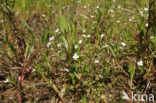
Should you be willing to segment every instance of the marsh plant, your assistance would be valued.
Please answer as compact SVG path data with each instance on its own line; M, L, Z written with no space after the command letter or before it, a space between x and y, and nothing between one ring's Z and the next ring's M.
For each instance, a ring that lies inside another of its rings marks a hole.
M0 102L17 102L22 103L27 102L44 103L49 102L56 103L60 102L65 103L107 103L118 102L123 103L128 102L132 103L134 100L139 101L145 99L149 101L154 101L154 97L156 93L155 83L156 55L156 0L0 0L0 89ZM143 94L153 94L151 95L145 95Z

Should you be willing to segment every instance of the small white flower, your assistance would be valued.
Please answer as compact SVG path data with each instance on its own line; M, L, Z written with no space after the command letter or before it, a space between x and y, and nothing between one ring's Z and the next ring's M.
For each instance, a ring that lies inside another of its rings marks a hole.
M143 12L141 11L140 10L140 14L143 15Z
M110 93L109 97L111 98L112 96Z
M145 11L148 11L148 8L144 8Z
M51 43L52 42L48 42L47 47L50 47Z
M94 62L95 64L99 63L99 60L95 60Z
M123 49L123 47L119 47L119 49Z
M66 68L64 68L64 71L68 72L70 71Z
M139 66L143 66L143 61L141 60L137 62L138 67Z
M84 8L88 8L87 7L85 4Z
M99 9L99 6L96 6L97 9Z
M90 34L86 36L89 38L92 36Z
M121 44L122 46L126 46L126 43L122 42Z
M133 19L129 19L130 23L132 20Z
M59 32L59 28L58 27L55 31L55 33L58 33Z
M85 39L86 35L85 34L82 35Z
M42 14L42 17L46 17L46 15L44 14Z
M134 19L134 16L132 16L132 19Z
M154 39L154 36L149 37L152 39Z
M4 82L4 83L8 83L9 81L7 78Z
M121 7L119 4L118 6L119 10Z
M120 20L115 21L118 23L120 23Z
M148 23L146 23L145 26L148 27Z
M78 53L74 53L73 57L71 57L75 60L76 60L80 57L76 54Z
M59 47L61 47L62 44L60 43L56 45Z
M55 40L55 37L53 35L52 37L48 39L51 41Z
M78 0L78 3L82 3L80 2L82 1Z
M78 45L75 45L74 48L77 49L78 47Z
M113 13L115 11L111 9L110 12Z
M116 2L116 0L113 0L113 2Z
M62 52L62 51L59 50L57 53L58 54Z
M82 40L79 40L79 44L82 44Z
M70 8L70 5L68 5L68 8Z
M13 98L11 95L10 99L14 99Z
M114 15L111 16L114 17Z
M94 18L94 16L92 15L89 16L92 18Z
M107 44L102 47L105 48L109 46L109 44L108 46Z
M32 71L33 72L37 71L33 68Z
M149 14L147 14L147 17L149 17Z
M85 33L86 31L86 29L85 29L81 32Z
M104 36L104 34L101 34L101 40Z

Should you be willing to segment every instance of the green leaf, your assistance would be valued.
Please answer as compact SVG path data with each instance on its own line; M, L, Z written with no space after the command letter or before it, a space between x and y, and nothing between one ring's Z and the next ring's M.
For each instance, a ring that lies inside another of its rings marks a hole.
M87 103L87 99L86 96L83 96L81 100L82 100L82 103Z
M45 29L45 31L41 38L40 44L41 43L42 44L48 41L49 39L49 34L48 29Z
M25 54L24 56L27 57L30 45L29 42L29 40L26 45Z
M130 72L130 76L131 82L133 78L135 73L135 66L130 64L129 66Z
M66 49L68 49L68 43L65 37L63 35L62 38Z
M14 46L10 43L8 43L8 46L14 55L16 55L16 48L14 48Z
M70 25L68 21L65 17L66 16L62 15L58 17L58 24L60 28L64 34L70 31Z

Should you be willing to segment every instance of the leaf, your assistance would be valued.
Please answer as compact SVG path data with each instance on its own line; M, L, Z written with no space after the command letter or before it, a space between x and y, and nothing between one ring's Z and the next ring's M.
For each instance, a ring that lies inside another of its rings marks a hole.
M66 49L68 49L68 43L65 37L63 35L62 38Z
M86 96L83 96L81 100L82 100L82 103L87 103L87 99Z
M58 17L58 24L64 34L70 31L70 26L68 20L64 17L66 16L62 15Z
M45 29L45 31L41 38L41 42L40 40L41 44L42 44L48 41L49 40L49 36L48 29Z
M133 65L129 65L130 72L130 76L131 82L133 78L135 73L135 66Z
M10 43L8 43L8 46L14 55L16 55L16 51L17 53L16 48L14 48L14 46Z
M30 45L28 40L28 44L27 42L25 52L24 56L27 57Z

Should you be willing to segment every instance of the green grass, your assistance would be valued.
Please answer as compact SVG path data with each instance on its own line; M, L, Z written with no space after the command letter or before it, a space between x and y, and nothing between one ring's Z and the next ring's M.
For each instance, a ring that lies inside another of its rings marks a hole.
M123 94L122 93L123 89L127 94L133 91L140 93L144 93L144 92L156 94L155 87L151 87L145 91L147 85L150 81L152 86L156 84L154 80L155 66L152 61L155 57L156 43L156 37L155 28L149 30L148 34L150 35L148 39L144 40L145 36L141 34L142 30L146 33L148 21L148 10L145 9L149 7L148 0L117 0L117 2L113 2L113 0L77 0L79 1L71 0L16 0L14 7L9 9L15 14L10 21L3 11L0 15L1 24L0 25L0 84L0 101L9 102L43 103L50 102L56 103L60 101L67 103L124 103L128 101L122 99ZM146 51L146 40L149 42L147 53ZM143 61L143 64L138 64L139 61ZM16 30L14 27L15 23Z

